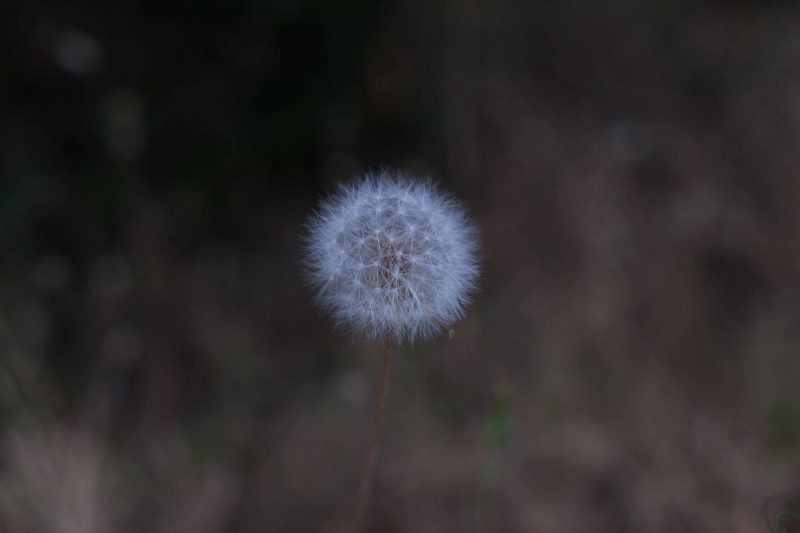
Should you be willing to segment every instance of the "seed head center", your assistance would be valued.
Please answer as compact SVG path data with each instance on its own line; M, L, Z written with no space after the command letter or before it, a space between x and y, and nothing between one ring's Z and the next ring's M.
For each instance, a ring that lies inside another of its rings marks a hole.
M402 289L404 285L404 280L413 266L410 256L409 244L402 240L390 239L381 234L365 241L365 249L368 261L375 266L375 271L369 280L377 287L384 289Z

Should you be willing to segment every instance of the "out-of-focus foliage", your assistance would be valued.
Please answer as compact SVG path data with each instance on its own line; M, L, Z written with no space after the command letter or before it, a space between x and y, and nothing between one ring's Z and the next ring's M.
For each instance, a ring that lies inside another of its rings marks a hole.
M482 291L451 339L397 352L370 528L374 531L719 531L747 532L796 527L783 507L760 508L774 494L799 506L800 410L800 181L797 176L800 141L800 6L790 1L481 1L471 0L155 2L16 2L0 7L0 532L345 531L350 524L381 350L338 333L312 307L300 271L300 232L320 195L358 171L385 165L434 176L472 208L485 250Z

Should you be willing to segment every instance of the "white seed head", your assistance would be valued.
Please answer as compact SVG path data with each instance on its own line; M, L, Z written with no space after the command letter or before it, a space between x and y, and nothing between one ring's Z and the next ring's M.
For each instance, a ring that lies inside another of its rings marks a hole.
M368 337L391 340L398 343L432 336L437 331L446 329L462 316L478 276L476 232L462 207L453 199L437 190L430 182L411 179L400 174L384 172L368 174L352 185L344 186L322 204L309 223L306 247L309 278L317 293L317 302L332 313L337 323Z

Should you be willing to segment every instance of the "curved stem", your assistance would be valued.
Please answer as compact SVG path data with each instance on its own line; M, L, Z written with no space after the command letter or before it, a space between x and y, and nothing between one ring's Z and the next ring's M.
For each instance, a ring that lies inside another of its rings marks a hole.
M386 395L389 387L390 365L390 345L387 339L384 344L383 359L377 404L373 416L371 428L369 434L366 456L358 494L354 532L358 533L362 531L365 521L368 508L369 497L374 478L374 472L378 456L380 432L384 417Z

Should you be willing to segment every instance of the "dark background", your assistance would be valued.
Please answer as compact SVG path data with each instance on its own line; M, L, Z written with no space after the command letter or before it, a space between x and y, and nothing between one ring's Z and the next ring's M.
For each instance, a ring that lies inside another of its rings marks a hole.
M386 166L432 177L464 201L481 227L484 259L481 289L452 341L444 339L396 351L383 445L368 530L378 532L757 532L775 530L786 501L800 503L800 175L800 5L790 1L630 0L621 2L444 0L329 0L12 2L0 4L0 532L273 532L348 531L377 383L380 348L333 330L304 286L300 264L302 224L324 193L363 170Z

